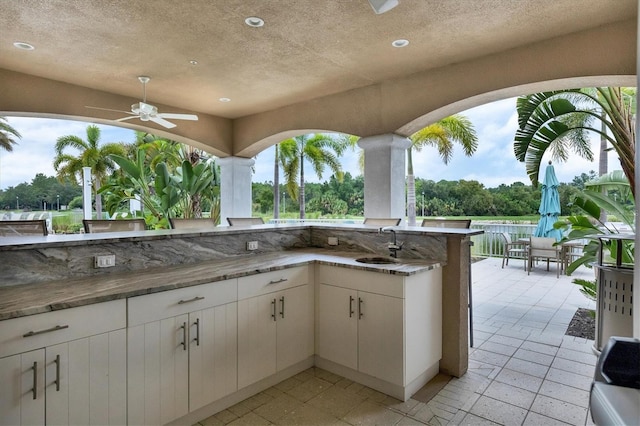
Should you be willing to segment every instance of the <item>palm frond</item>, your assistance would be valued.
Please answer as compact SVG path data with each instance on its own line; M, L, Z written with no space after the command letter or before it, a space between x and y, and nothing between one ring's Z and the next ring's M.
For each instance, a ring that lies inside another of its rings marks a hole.
M0 116L0 147L10 152L13 150L13 145L17 144L16 138L20 139L22 137L19 132L8 123L5 117Z

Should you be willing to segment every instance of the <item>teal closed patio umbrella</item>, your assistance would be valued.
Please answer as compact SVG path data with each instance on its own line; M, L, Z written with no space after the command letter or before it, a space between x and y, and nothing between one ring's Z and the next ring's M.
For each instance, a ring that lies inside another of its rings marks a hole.
M549 162L545 172L545 176L542 185L542 195L539 210L541 217L535 230L533 235L537 237L552 237L559 241L561 240L562 234L560 230L554 228L554 224L557 220L560 213L560 205L558 189L559 183L557 179L553 165Z

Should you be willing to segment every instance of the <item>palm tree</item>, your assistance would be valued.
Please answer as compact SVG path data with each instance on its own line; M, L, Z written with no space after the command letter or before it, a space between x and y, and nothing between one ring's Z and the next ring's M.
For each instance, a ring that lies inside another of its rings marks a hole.
M299 201L301 219L305 219L305 207L304 164L305 160L310 162L317 176L321 179L324 168L328 167L336 174L337 180L342 181L342 169L338 158L342 153L347 145L345 138L337 138L322 134L307 134L284 140L279 144L280 160L283 170L288 192L292 199ZM299 177L299 186L295 181Z
M54 159L53 166L59 180L63 181L68 178L78 183L82 182L82 167L91 167L93 176L92 187L96 194L96 210L98 217L102 217L102 204L101 197L98 191L109 173L114 170L115 164L110 158L110 154L124 155L126 150L122 143L109 143L99 146L101 129L94 125L89 125L86 130L87 140L74 135L61 136L56 140L55 149L56 155ZM78 156L63 152L68 148L79 150Z
M14 138L14 137L19 139L21 136L19 132L10 125L5 117L0 116L0 147L9 152L13 151L13 145L18 143Z
M608 142L618 154L623 172L631 184L631 190L635 198L635 166L634 162L635 150L635 89L606 87L599 87L590 89L575 89L545 92L519 97L517 101L517 107L519 126L515 136L514 150L517 159L525 163L526 170L534 186L537 185L540 166L544 154L549 150L554 160L567 161L570 149L585 159L593 160L594 155L589 146L588 133L593 132L598 134ZM601 147L607 146L601 142Z
M408 172L407 181L407 203L408 225L412 226L416 226L416 214L415 179L413 167L412 152L414 150L418 152L425 146L435 146L444 163L448 164L452 157L454 148L454 143L460 143L466 156L471 156L477 150L478 142L477 135L472 123L468 118L459 114L457 114L441 120L416 132L410 138L413 144L407 150L407 168Z

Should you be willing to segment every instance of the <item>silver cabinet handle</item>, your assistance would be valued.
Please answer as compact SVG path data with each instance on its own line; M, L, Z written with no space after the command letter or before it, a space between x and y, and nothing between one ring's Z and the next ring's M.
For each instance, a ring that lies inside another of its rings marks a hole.
M69 328L69 325L57 325L53 327L48 329L36 331L31 331L23 335L24 338L42 334L60 330L64 329Z
M363 299L359 297L358 300L358 308L359 318L360 320L363 316L363 311L362 307L363 303Z
M280 299L281 305L281 310L280 312L281 318L284 318L285 303L285 299L283 295Z
M200 322L198 317L194 323L194 324L196 327L196 336L194 340L195 341L197 346L201 345L200 344Z
M205 299L205 297L197 296L191 299L185 300L181 300L177 303L179 304L183 304L197 301Z
M61 363L60 360L60 356L59 353L56 357L55 361L54 361L56 365L56 378L54 384L55 382L56 387L56 391L60 391L60 367Z
M274 322L275 320L276 322L276 299L274 298L271 303L272 305L272 312L271 316Z
M356 300L351 296L349 296L349 317L351 318L355 312L353 309L353 302Z
M183 325L179 328L182 329L183 337L182 342L180 343L183 347L183 350L186 351L187 349L187 323L183 321Z
M32 367L33 373L33 388L32 390L33 400L36 400L37 398L37 362L34 362Z
M269 285L276 284L288 281L288 279L284 278L282 278L278 280L273 280L268 283Z

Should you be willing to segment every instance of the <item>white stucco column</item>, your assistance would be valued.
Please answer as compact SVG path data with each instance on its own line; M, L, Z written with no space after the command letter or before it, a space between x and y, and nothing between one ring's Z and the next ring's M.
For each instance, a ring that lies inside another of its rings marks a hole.
M83 190L83 218L88 220L92 220L92 195L91 191L92 181L92 171L90 167L83 167L83 180L82 184ZM102 219L100 216L98 219Z
M365 154L364 193L364 217L399 217L403 219L403 224L406 214L405 180L406 172L405 168L406 150L412 144L408 138L394 134L385 134L362 138L358 142L358 146L363 149Z
M227 226L227 217L251 217L252 213L252 167L255 163L254 159L238 157L226 157L215 160L220 165L221 183L220 189L221 205L221 226Z

